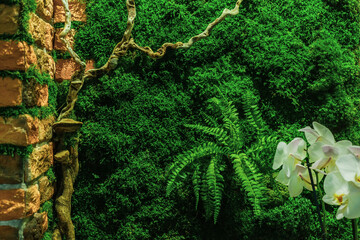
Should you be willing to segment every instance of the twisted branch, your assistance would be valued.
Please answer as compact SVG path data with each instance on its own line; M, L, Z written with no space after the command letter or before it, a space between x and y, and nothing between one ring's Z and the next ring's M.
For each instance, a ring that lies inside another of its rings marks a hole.
M74 59L76 63L80 64L80 71L73 75L70 83L69 90L66 101L66 106L62 110L58 117L58 121L69 116L75 105L77 99L77 95L83 85L84 81L83 77L85 72L86 64L84 61L81 61L80 57L75 53L70 45L69 41L65 38L71 28L71 14L69 9L68 0L62 0L63 5L65 10L65 16L66 16L64 29L60 34L60 38L65 45L70 54Z
M105 65L98 69L88 70L85 74L85 78L97 78L102 76L110 71L116 67L118 63L118 58L125 55L129 49L134 49L139 50L143 52L153 59L157 59L161 58L165 55L167 48L176 49L187 49L191 47L194 43L206 37L210 36L212 29L218 24L224 20L227 16L231 16L239 14L239 7L243 0L238 0L233 10L224 9L220 17L208 25L206 29L201 33L189 39L189 41L185 43L181 42L174 43L170 43L166 42L155 52L149 47L142 47L136 44L134 40L130 36L131 32L133 28L134 22L136 15L135 0L128 0L127 3L128 15L127 28L125 32L124 36L120 42L116 45L109 59Z

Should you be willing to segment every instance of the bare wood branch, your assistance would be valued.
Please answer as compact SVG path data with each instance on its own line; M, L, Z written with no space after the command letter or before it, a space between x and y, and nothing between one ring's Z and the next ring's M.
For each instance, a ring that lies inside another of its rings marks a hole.
M68 0L62 0L63 5L65 10L66 19L65 20L65 25L63 30L60 34L60 38L65 45L70 54L74 59L76 63L80 64L80 71L74 74L72 77L66 101L66 105L61 111L58 117L58 121L69 116L75 105L77 99L77 95L83 85L84 81L83 77L85 72L86 64L84 61L81 61L80 57L75 53L70 45L69 41L65 38L71 28L71 13L69 7Z
M223 10L223 12L219 18L218 18L213 22L209 24L205 31L198 35L191 38L188 42L183 44L184 45L177 47L180 49L185 49L190 48L193 44L194 43L200 40L209 36L213 28L218 24L223 21L226 17L230 15L230 16L237 15L239 12L239 7L243 0L238 0L236 4L234 9L231 10L227 9L227 8Z
M109 72L110 70L115 69L118 63L118 58L124 56L127 52L129 48L129 42L131 38L131 33L133 29L134 25L134 21L136 17L136 11L135 0L127 0L126 3L127 8L128 12L127 26L122 39L115 47L109 59L105 65L100 68L88 70L85 74L84 78L96 78L101 76Z
M133 21L136 15L135 2L134 0L127 0L128 15L127 28L124 35L123 39L116 45L109 59L105 65L100 68L88 70L85 74L85 78L97 78L104 75L117 66L119 57L124 57L129 49L135 49L143 52L153 59L157 59L161 58L165 55L167 48L176 49L187 49L191 47L194 43L206 37L210 36L212 29L218 24L224 20L227 16L231 16L239 14L239 7L243 0L238 0L233 10L224 9L220 17L208 25L205 31L193 37L186 43L181 42L173 43L165 43L155 52L149 47L142 47L136 44L134 40L130 36L131 30L133 29L134 21Z
M65 25L63 31L59 34L60 38L65 45L70 54L81 67L81 70L85 70L86 64L86 63L80 60L79 56L75 53L70 45L69 41L65 38L71 28L71 13L69 9L69 7L68 0L62 0L63 5L65 10L65 17L66 15L65 21Z

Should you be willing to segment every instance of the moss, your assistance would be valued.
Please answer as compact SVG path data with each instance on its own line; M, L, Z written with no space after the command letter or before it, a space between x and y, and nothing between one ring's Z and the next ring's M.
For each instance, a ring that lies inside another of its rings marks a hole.
M52 183L56 181L56 177L54 172L53 169L54 168L49 168L49 169L45 174L48 178L50 183Z
M14 35L10 35L6 34L0 35L0 40L9 40L24 41L28 43L33 45L34 41L30 33L28 32L29 26L28 21L29 23L30 14L31 12L35 12L37 6L35 0L6 0L1 2L8 5L12 5L16 4L20 5L19 26L18 30L17 31Z
M16 146L8 144L0 144L0 155L9 155L13 156L16 154L23 158L27 157L32 153L33 149L32 145L24 147L20 146Z

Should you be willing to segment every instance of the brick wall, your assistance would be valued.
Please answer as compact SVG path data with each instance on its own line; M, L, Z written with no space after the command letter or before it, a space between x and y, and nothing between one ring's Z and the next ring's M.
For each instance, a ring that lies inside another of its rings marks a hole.
M56 80L59 82L69 79L77 67L70 59L60 60L56 63L49 53L53 51L65 51L64 47L57 37L62 29L54 29L54 23L64 22L64 11L60 0L36 0L37 6L35 10L28 12L26 28L33 40L31 45L26 41L9 40L22 29L20 17L22 5L29 2L20 0L20 4L10 5L0 4L0 36L9 36L0 39L0 74L0 100L0 240L25 239L42 239L48 227L48 216L46 211L42 211L42 206L54 196L54 184L49 179L49 170L53 165L53 159L52 126L55 121L55 116L36 116L32 110L27 113L26 109L42 109L49 106L49 89L47 84L42 84L30 75L27 79L16 77L19 72L21 76L26 76L27 72L35 70L43 74L48 73L52 81ZM85 4L73 1L70 5L74 21L86 21ZM21 154L15 151L10 152L3 149L13 149L28 150L27 154ZM14 115L3 114L5 108L8 112L13 110ZM75 32L73 30L70 39L74 37Z

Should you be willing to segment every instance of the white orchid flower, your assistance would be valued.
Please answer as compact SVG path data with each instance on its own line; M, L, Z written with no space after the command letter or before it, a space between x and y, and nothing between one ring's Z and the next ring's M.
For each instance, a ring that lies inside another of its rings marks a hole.
M314 129L308 126L304 128L299 130L300 131L305 133L305 136L307 140L311 145L317 142L321 142L328 145L333 145L335 142L334 136L333 135L329 129L319 123L315 122L313 122L313 125Z
M338 158L342 156L350 153L349 149L348 149L352 144L351 142L347 140L343 140L335 143L332 145L328 145L322 142L316 142L310 146L308 151L309 155L310 162L314 162L314 163L311 168L320 170L322 169L326 169L326 172L329 173L337 170L336 162Z
M325 194L323 198L324 202L331 205L340 205L336 215L336 219L341 219L344 217L351 219L360 218L360 188L355 186L352 182L346 181L341 174L337 171L328 174L325 179L324 186Z
M360 160L352 154L348 154L343 156L342 156L337 160L336 164L338 168L340 173L345 180L351 182L360 189Z
M288 144L284 143L286 142L281 142L278 144L274 159L273 166L273 170L277 169L283 165L284 165L283 169L286 168L286 175L289 176L290 172L294 170L295 169L295 165L301 163L301 159L302 161L306 156L306 145L305 141L301 138L296 138L293 140Z
M312 190L308 169L302 165L301 166L301 162L306 156L306 144L304 140L300 138L296 138L288 144L284 142L280 142L277 147L277 150L274 158L273 169L276 169L283 165L282 169L276 178L276 180L283 184L288 186L288 189L291 197L295 197L301 194L303 187ZM315 182L315 175L312 176Z

